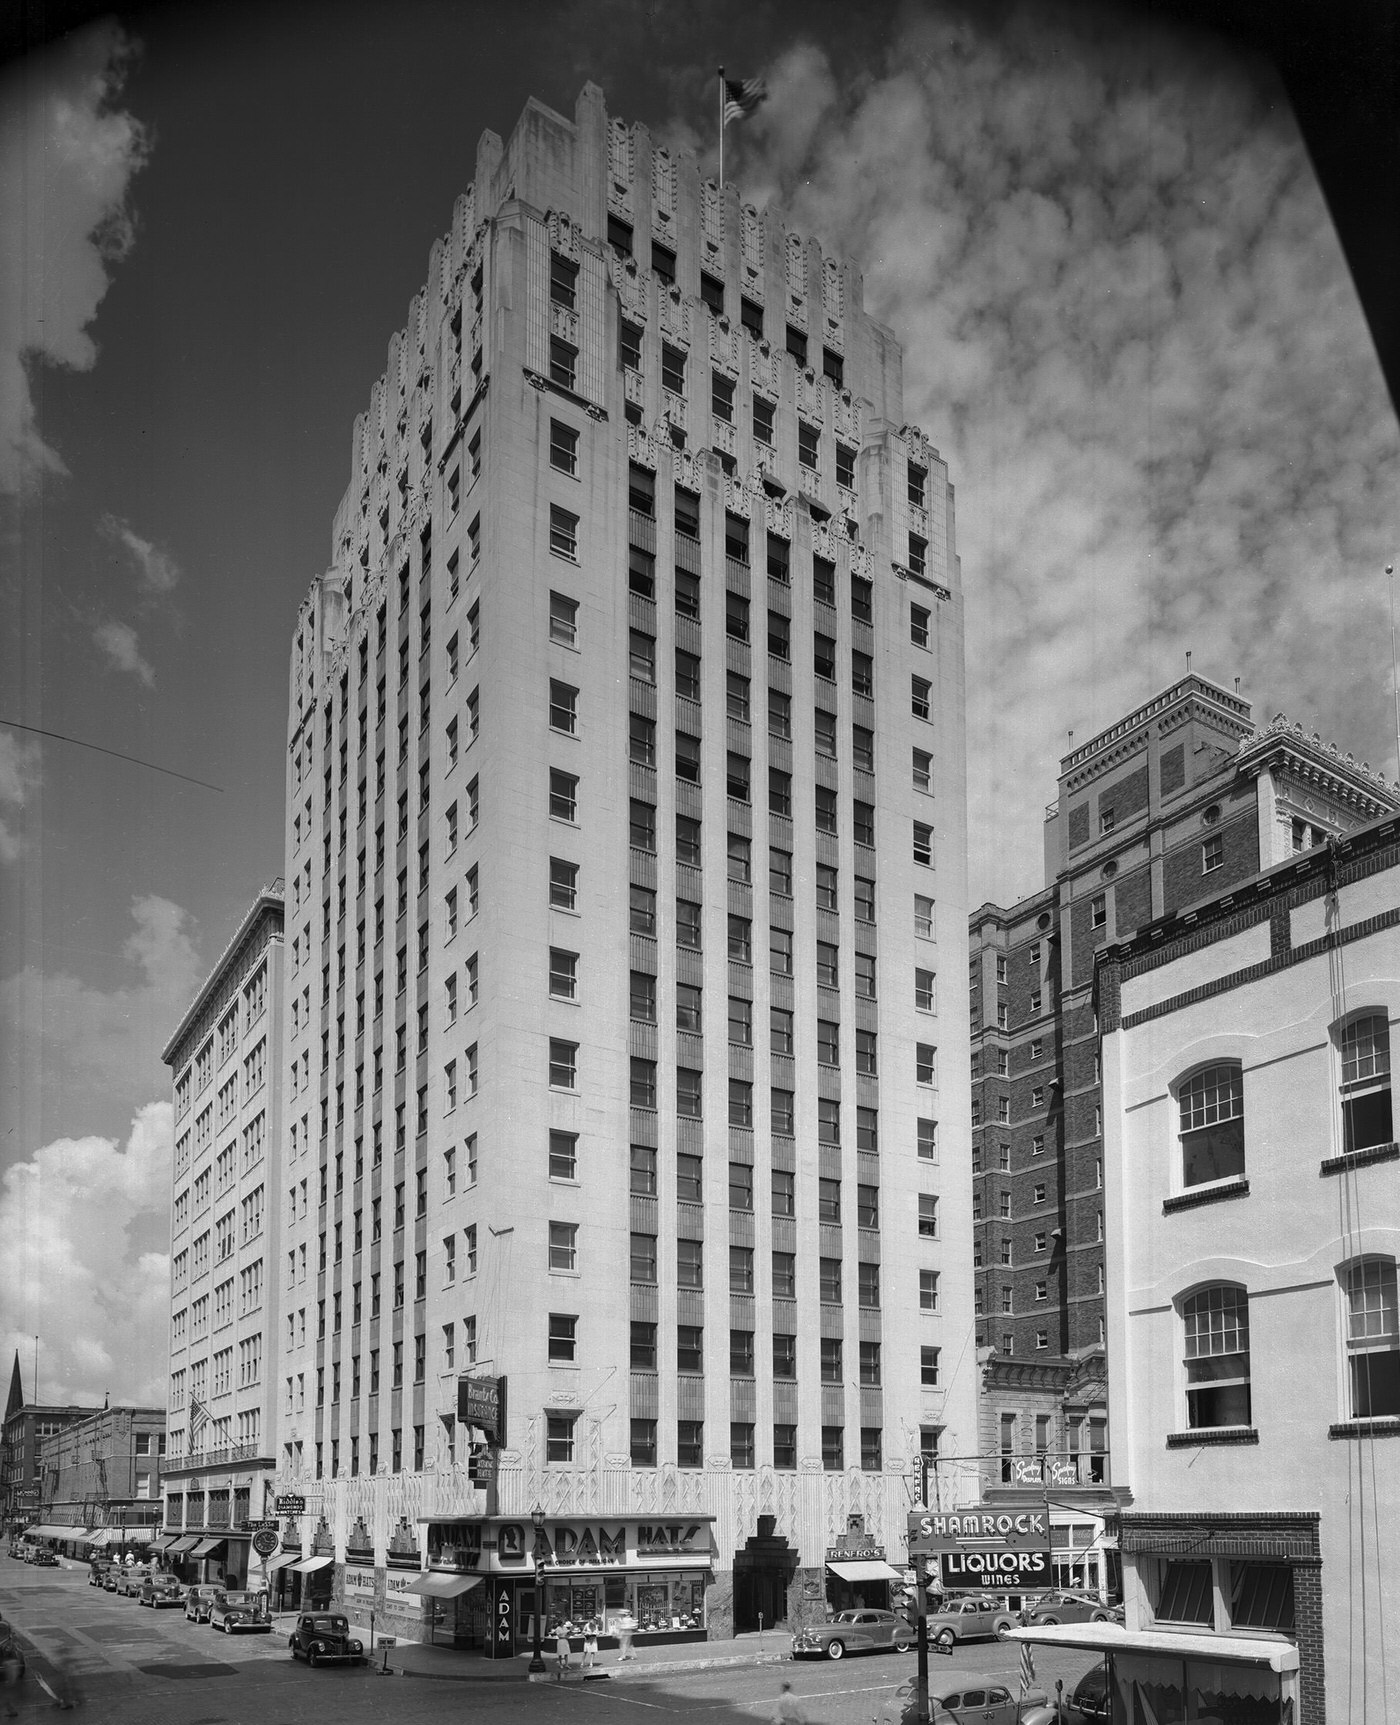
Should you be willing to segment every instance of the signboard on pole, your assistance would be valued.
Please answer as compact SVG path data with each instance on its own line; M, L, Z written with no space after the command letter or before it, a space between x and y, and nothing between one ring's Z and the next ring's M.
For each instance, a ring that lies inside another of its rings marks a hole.
M1044 1506L1011 1507L978 1504L949 1512L912 1512L908 1519L908 1550L911 1561L937 1556L943 1591L1025 1592L1054 1586L1048 1511Z
M279 1495L274 1498L274 1513L278 1516L300 1516L306 1514L306 1501L303 1495Z
M458 1380L458 1421L481 1429L488 1443L497 1447L504 1446L506 1439L506 1377L464 1377Z
M514 1653L514 1585L509 1579L491 1582L490 1613L487 1629L488 1641L486 1651L491 1658L511 1658Z

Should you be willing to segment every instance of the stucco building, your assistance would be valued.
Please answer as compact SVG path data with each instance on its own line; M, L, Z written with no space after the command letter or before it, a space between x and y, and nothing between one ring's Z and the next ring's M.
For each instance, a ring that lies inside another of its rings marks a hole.
M508 144L490 134L354 434L329 571L311 584L292 645L287 763L286 1202L279 1259L279 1489L306 1499L282 1536L320 1588L408 1634L426 1634L435 1597L460 1642L481 1643L488 1620L510 1650L540 1608L548 1623L633 1611L648 1632L699 1633L824 1607L828 1558L891 1580L921 1451L974 1444L966 1010L961 986L939 986L940 951L965 927L962 597L945 463L903 414L899 346L863 309L859 273L614 117L589 85L569 120L531 101ZM457 1417L462 1377L506 1380L500 1446ZM841 1556L854 1524L866 1556Z
M1146 925L1098 954L1097 1003L1103 1038L1104 1150L1110 1410L1128 1627L1110 1647L1126 1717L1144 1701L1162 1718L1195 1717L1184 1704L1227 1721L1383 1719L1400 1643L1393 1611L1398 1570L1390 1532L1400 1515L1400 1348L1396 1296L1400 1201L1391 1095L1390 1028L1400 1013L1400 822L1389 817L1235 883L1232 891Z
M260 892L163 1051L174 1082L174 1163L172 1171L170 1377L162 1549L192 1579L223 1572L238 1586L247 1576L253 1524L271 1513L270 1483L273 1464L273 1363L278 1355L278 1283L274 1259L281 1211L278 1149L282 1131L283 899L280 880Z

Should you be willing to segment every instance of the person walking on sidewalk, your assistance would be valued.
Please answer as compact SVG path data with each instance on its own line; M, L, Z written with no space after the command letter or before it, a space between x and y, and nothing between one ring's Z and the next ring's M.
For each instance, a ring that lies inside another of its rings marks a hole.
M556 1632L556 1680L562 1680L568 1672L570 1665L570 1646L569 1637L562 1623Z
M790 1683L784 1681L773 1712L773 1725L807 1725L807 1714L796 1696L792 1694Z
M613 1620L620 1645L619 1662L633 1660L635 1656L632 1651L632 1641L636 1626L635 1619L625 1610L622 1615Z
M596 1620L590 1619L585 1627L583 1648L582 1669L586 1671L597 1666L598 1660L598 1628Z

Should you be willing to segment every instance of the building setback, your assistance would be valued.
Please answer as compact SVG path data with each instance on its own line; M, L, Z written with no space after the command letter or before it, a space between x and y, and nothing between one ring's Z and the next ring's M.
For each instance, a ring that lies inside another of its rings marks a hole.
M981 1447L1001 1480L1012 1481L1049 1452L1086 1487L1113 1483L1105 1359L1103 1151L1099 1037L1092 994L1095 955L1154 919L1179 911L1400 806L1395 787L1283 715L1256 729L1246 700L1190 674L1062 758L1057 799L1045 812L1045 887L1010 907L982 904L969 919L977 1339L983 1362Z
M900 348L862 309L860 275L608 113L590 85L570 121L531 101L508 144L484 134L475 173L356 428L330 571L311 584L292 645L287 765L286 1209L278 1275L290 1346L279 1350L279 1489L306 1498L306 1517L283 1523L315 1589L425 1635L436 1593L459 1641L480 1644L488 1618L512 1645L535 1612L531 1557L546 1556L548 1622L633 1611L646 1629L699 1633L824 1607L826 1548L857 1524L871 1547L899 1554L920 1450L973 1443L966 1039L962 989L938 990L939 941L965 919L962 598L946 466L902 413ZM456 1416L462 1375L507 1379L504 1442L488 1470Z
M1115 1682L1127 1717L1144 1700L1171 1718L1189 1688L1201 1715L1235 1718L1264 1722L1383 1719L1400 1643L1392 1604L1400 1577L1390 1534L1400 1517L1400 1347L1395 1290L1400 1224L1390 1051L1400 992L1400 822L1389 817L1238 883L1232 892L1148 925L1098 954L1097 1000L1103 1040L1110 1392L1129 1652L1116 1658Z
M236 1587L247 1577L253 1524L272 1512L265 1500L271 1479L274 1376L269 1364L278 1358L278 1286L273 1255L279 1237L283 967L283 897L280 880L259 894L162 1053L173 1075L175 1144L172 1174L170 1378L167 1413L168 1452L163 1475L165 1550L194 1581L223 1572Z

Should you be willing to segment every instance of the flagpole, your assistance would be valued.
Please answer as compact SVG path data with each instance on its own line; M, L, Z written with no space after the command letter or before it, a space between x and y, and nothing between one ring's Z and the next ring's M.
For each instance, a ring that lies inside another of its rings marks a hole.
M724 69L722 65L718 68L719 96L719 186L722 190L724 183L724 116L725 96Z

